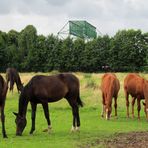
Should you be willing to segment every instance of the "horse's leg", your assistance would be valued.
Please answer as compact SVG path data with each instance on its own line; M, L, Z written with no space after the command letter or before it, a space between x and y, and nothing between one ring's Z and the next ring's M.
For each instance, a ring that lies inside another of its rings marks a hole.
M48 103L42 103L43 108L44 110L44 114L47 121L48 127L48 129L45 129L44 132L48 131L49 133L51 129L51 122L49 116L49 114Z
M76 117L76 122L77 126L76 127L76 131L79 131L80 126L80 122L79 109L78 105L73 106L75 107Z
M138 96L137 98L137 104L138 116L138 120L140 120L140 115L141 106L140 102L141 100Z
M30 135L31 133L32 135L35 130L35 123L36 113L36 109L37 105L38 104L34 103L31 102L32 113L31 117L32 121L32 126L30 131Z
M125 91L126 102L127 112L127 116L129 119L129 96L128 92Z
M136 98L134 96L132 99L132 118L134 118L134 106Z
M0 109L1 109L1 116L2 128L3 138L7 138L5 127L5 120L4 109L4 105L2 105Z
M115 114L116 119L117 117L117 96L115 96L114 98L114 102Z
M102 111L101 116L104 117L105 109L105 97L103 92L102 95Z
M71 130L72 132L76 130L79 130L80 124L79 110L77 103L77 102L72 99L67 99L68 102L72 108L73 120L73 124Z

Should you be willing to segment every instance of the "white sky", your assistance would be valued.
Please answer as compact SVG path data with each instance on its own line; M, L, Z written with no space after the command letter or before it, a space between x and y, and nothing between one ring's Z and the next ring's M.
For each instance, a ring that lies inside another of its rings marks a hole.
M35 26L37 30L38 34L48 35L52 33L56 35L57 32L70 20L85 20L95 26L104 34L114 35L118 30L125 29L140 29L144 32L148 32L148 0L0 0L0 30L7 32L12 29L20 31L30 24Z

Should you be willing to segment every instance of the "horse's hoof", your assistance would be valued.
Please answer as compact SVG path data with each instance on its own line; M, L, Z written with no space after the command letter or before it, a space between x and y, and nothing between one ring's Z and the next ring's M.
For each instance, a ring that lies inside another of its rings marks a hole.
M43 132L46 132L51 133L51 131L52 127L50 126L48 126L48 128L43 130Z
M118 119L118 116L115 116L115 119Z
M77 128L72 126L71 130L71 134L73 131L74 133L76 129Z
M2 137L4 138L8 138L6 134L5 136Z
M48 132L48 129L44 129L43 132Z
M32 135L34 134L32 133L36 130L34 129L35 130L31 130L29 134Z
M75 131L78 132L80 132L80 127L76 127Z
M28 133L31 135L33 135L33 132Z

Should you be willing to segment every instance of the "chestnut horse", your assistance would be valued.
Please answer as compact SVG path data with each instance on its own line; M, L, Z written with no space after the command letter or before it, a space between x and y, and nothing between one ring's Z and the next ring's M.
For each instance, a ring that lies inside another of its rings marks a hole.
M102 80L101 86L102 96L102 100L103 108L102 117L104 117L104 113L106 112L106 118L107 120L111 118L110 117L112 110L112 98L114 98L115 115L116 118L117 116L117 101L118 93L120 88L120 84L118 79L117 78L115 74L109 73L107 73L103 75Z
M42 104L44 110L44 114L48 124L48 130L52 129L51 128L51 122L49 117L48 102L55 102L61 100L62 98L66 98L66 99L72 108L73 118L73 123L72 130L79 130L80 124L79 109L79 105L82 106L84 105L80 99L79 93L80 89L79 82L78 78L73 75L74 74L64 73L66 74L61 74L49 76L37 75L39 76L34 76L29 82L23 89L20 95L18 113L14 113L16 116L16 120L15 120L17 128L16 129L16 135L22 135L22 133L25 127L27 122L26 119L27 106L29 101L30 101L32 109L32 126L30 132L32 135L35 129L35 125L36 109L38 103Z
M135 73L131 73L127 75L124 80L124 89L126 100L127 113L127 117L129 117L129 93L132 97L132 116L134 119L134 107L135 101L137 98L137 105L138 115L138 119L140 119L140 115L141 105L140 103L141 99L145 99L144 94L143 88L144 82L145 80L137 74Z
M16 83L17 88L18 92L22 92L21 91L23 87L23 85L20 78L19 74L15 68L7 68L6 71L6 78L7 86L10 80L10 89L9 87L10 91L13 91L14 83Z
M144 104L144 108L147 120L148 120L148 80L144 80L143 83L143 89L145 101L146 102L142 104Z
M0 111L1 115L2 129L3 137L6 138L7 138L7 136L5 128L5 118L4 111L6 96L8 88L8 87L5 81L1 75L0 76Z

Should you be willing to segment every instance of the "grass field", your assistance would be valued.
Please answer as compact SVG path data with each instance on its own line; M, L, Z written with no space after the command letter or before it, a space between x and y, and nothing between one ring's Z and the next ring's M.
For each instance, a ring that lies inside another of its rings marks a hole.
M122 133L133 131L148 131L148 122L146 121L144 111L142 105L141 114L141 119L139 122L136 117L135 119L129 118L131 119L126 119L126 112L125 99L123 89L123 82L124 78L128 73L116 73L116 74L120 81L121 88L119 93L118 102L118 119L114 119L114 107L113 109L111 121L107 121L100 116L102 108L101 99L101 93L99 89L100 81L101 83L101 78L103 74L95 73L73 73L78 77L80 81L81 87L81 98L85 105L83 108L80 108L80 113L81 125L80 132L75 133L71 133L70 131L72 124L72 116L71 109L65 99L58 102L49 104L49 107L52 125L52 130L51 134L42 132L43 129L47 128L47 124L44 115L43 110L41 105L38 105L37 109L36 126L36 130L33 135L28 135L31 127L31 116L30 103L28 107L27 118L27 125L23 133L23 136L19 137L15 136L16 126L14 121L15 117L11 112L17 112L18 108L18 100L19 96L16 90L16 86L13 93L9 92L8 91L5 109L6 121L6 128L8 139L3 139L0 132L0 148L27 148L25 147L32 148L38 148L42 147L47 148L57 148L61 147L65 148L86 147L104 147L101 145L96 145L96 140L100 139L99 140L113 137L115 133L119 133L124 132ZM31 78L33 76L37 74L42 74L40 73L22 73L21 76L22 82L27 83ZM140 75L147 79L148 79L148 74L141 73ZM135 116L137 117L137 107L135 104ZM48 75L48 73L43 73L44 75ZM53 72L49 74L57 73ZM4 74L1 75L5 76ZM0 126L1 129L1 123Z

